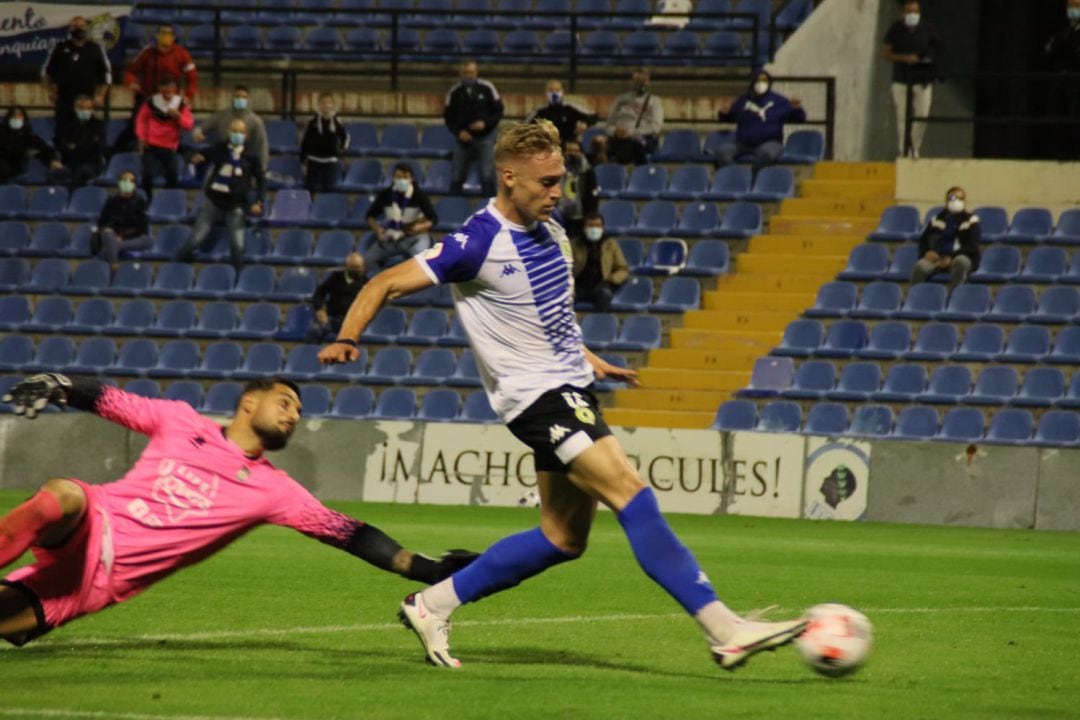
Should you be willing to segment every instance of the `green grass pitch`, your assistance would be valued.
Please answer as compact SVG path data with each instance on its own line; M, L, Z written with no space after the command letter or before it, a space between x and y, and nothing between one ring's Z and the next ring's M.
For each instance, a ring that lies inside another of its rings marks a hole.
M1080 534L792 521L729 517L671 516L672 525L700 560L724 599L738 611L779 604L772 617L791 615L816 602L841 601L864 611L875 625L876 648L869 664L851 677L833 681L813 674L790 647L759 656L733 675L715 668L693 622L639 571L613 516L599 515L587 556L456 613L452 641L464 669L455 672L425 666L417 640L395 622L397 603L414 585L288 530L262 527L203 564L184 571L126 604L73 623L22 649L0 648L0 718L101 718L107 720L395 718L725 718L1080 718ZM455 546L478 548L537 522L536 510L335 503L336 507L377 524L413 548L432 552ZM25 493L0 492L0 510L13 506Z

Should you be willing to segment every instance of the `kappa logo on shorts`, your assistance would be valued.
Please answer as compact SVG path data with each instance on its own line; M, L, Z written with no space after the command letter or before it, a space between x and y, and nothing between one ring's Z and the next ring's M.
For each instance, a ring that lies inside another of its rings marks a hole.
M506 277L520 272L519 268L512 264L508 263L509 264L504 265L500 277Z
M552 445L557 445L570 431L569 429L563 426L557 424L550 427L550 441Z

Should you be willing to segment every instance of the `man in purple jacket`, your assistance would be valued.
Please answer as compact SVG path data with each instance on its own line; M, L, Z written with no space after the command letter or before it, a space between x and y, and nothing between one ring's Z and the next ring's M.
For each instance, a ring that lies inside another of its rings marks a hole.
M714 162L720 167L733 164L737 158L746 155L751 156L755 171L767 165L773 164L782 152L784 139L783 130L785 122L801 123L806 121L806 114L799 99L786 97L772 90L772 77L763 70L756 74L748 92L735 99L724 98L717 118L722 122L735 122L736 128L734 140L718 146L714 151Z

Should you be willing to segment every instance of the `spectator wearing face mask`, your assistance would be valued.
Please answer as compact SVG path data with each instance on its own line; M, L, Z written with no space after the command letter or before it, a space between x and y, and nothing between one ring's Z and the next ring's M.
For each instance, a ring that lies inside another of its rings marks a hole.
M607 137L601 136L596 138L597 147L590 149L596 154L605 156L609 161L625 164L646 164L648 154L656 149L664 120L662 100L649 90L650 76L648 69L641 68L634 71L631 79L632 89L614 99L607 120Z
M365 264L364 258L358 253L353 252L346 257L343 269L330 272L316 289L312 298L314 317L313 323L307 334L305 342L312 345L321 342L325 336L335 337L356 296L366 283Z
M563 225L569 237L578 237L581 233L585 216L595 214L598 210L598 196L596 174L583 152L580 142L576 140L569 140L564 145L564 160L566 171L562 183L562 195L558 202L558 209L563 219Z
M718 117L721 122L734 122L736 126L734 141L718 145L714 152L714 161L717 166L732 165L739 156L751 155L755 170L774 163L783 149L785 123L799 123L807 121L800 99L787 97L772 90L772 76L761 70L755 77L747 93L735 99L728 98L722 99Z
M134 173L125 170L120 176L118 183L118 192L107 200L98 219L94 254L109 263L115 272L120 260L129 253L151 249L153 241L149 233L147 203L136 191L136 179Z
M257 155L250 150L246 142L246 126L241 118L232 119L226 140L215 144L207 150L205 156L198 156L199 161L208 164L204 184L205 201L196 218L190 240L178 249L176 260L180 262L193 262L197 251L207 243L212 226L223 225L229 234L231 264L239 271L243 263L246 221L245 210L253 216L262 215L266 188L265 171Z
M938 273L948 273L949 278L948 285L950 290L965 282L969 275L979 266L981 231L978 216L966 210L966 194L962 187L952 187L946 192L946 207L933 218L920 237L918 250L920 258L915 264L911 279L912 283L925 282Z
M206 142L209 135L219 142L229 138L231 125L234 120L242 120L246 129L245 147L256 156L264 172L269 167L269 151L267 131L262 120L250 107L250 93L247 87L238 85L234 89L230 107L215 114L196 128L193 135L195 141L201 143ZM192 160L198 161L198 155Z
M50 52L42 69L42 81L47 94L55 107L55 124L56 138L74 119L75 99L81 95L90 96L96 106L103 107L107 90L112 81L110 64L104 49L88 37L88 20L77 15L70 21L68 38L56 44Z
M29 155L35 155L38 160L46 164L53 162L54 154L53 150L47 142L35 133L29 123L24 108L15 106L9 109L0 125L0 184L7 184L26 171Z
M142 187L148 199L152 198L155 176L164 175L166 188L176 188L179 182L177 164L182 132L194 128L194 120L190 107L178 92L176 80L171 77L165 77L159 82L158 91L141 106L136 119L136 133L139 143L139 152L142 157Z
M902 157L905 153L906 114L909 88L911 93L911 112L913 117L924 117L929 115L932 102L933 81L941 75L944 48L934 27L921 17L920 3L916 0L910 0L902 4L902 17L891 25L884 39L883 54L886 60L893 63L892 84L891 89L897 117L898 133L898 155ZM917 158L925 135L925 123L914 122L911 131L911 156Z
M629 266L617 241L606 235L603 217L597 213L585 216L583 234L572 242L575 300L593 303L595 311L604 312L608 310L615 292L629 279Z
M165 77L173 77L181 84L182 92L189 106L193 104L198 85L198 72L194 61L188 50L176 42L175 29L171 24L163 23L158 26L155 41L142 49L131 62L123 76L124 84L133 92L133 105L130 123L124 129L113 145L113 152L127 151L135 144L135 120L142 105L154 92Z
M496 138L495 130L503 116L504 108L500 95L493 84L478 77L478 67L476 61L468 60L461 65L459 80L447 93L444 109L444 123L456 140L452 156L453 170L450 194L460 195L471 165L477 165L483 197L493 197L496 191L495 170L493 151Z
M306 167L305 187L312 193L334 191L341 177L341 157L349 147L350 138L342 122L337 118L334 97L329 93L322 93L318 99L318 112L307 124L301 141L300 158Z
M48 181L55 185L64 185L72 189L87 184L101 173L105 166L106 134L103 121L94 116L93 99L84 95L77 98L75 104L75 120L56 135L56 146L57 158L53 161Z
M411 167L405 162L395 166L391 186L378 194L369 209L366 218L375 240L364 256L366 265L379 271L389 264L391 257L407 258L418 254L431 247L430 229L439 221L428 195L415 184Z
M597 115L589 112L584 108L573 103L566 101L562 83L558 80L549 80L546 86L546 97L547 103L535 110L525 118L524 122L528 123L540 120L546 120L552 123L559 132L560 140L564 143L574 140L579 140L586 129L597 122Z
M1053 130L1057 131L1049 134L1057 159L1080 159L1080 78L1075 76L1080 73L1080 0L1067 0L1063 25L1044 46L1044 57L1046 68L1055 74L1050 91L1047 106L1049 115L1067 119L1067 123Z

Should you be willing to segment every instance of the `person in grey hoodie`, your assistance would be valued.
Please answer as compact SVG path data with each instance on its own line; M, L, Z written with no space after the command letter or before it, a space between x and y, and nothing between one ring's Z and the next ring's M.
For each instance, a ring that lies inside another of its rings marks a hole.
M234 89L231 107L216 113L195 128L194 135L195 141L201 143L206 141L208 135L212 135L216 141L228 140L232 122L237 119L243 120L247 133L245 145L259 160L264 171L269 167L269 151L267 133L263 120L250 108L250 93L247 87L238 85Z

